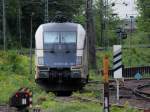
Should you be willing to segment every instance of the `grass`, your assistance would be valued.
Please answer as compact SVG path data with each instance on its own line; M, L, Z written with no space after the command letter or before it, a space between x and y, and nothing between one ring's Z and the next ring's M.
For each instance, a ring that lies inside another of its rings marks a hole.
M0 74L0 86L1 84L0 91L0 95L1 95L0 99L0 103L8 103L9 97L13 95L12 94L20 88L23 87L27 87L31 88L34 84L24 76L20 76L15 74L11 74L7 75L6 74L2 74L2 71Z
M47 101L42 103L42 107L50 111L51 112L103 112L103 108L100 104L96 104L88 102L73 101L71 102L59 102L52 100L51 101ZM141 112L138 110L127 107L125 108L112 107L111 110L111 112Z
M63 102L49 101L51 102L45 102L41 105L43 106L47 108L47 107L53 112L67 112L65 111L70 112L100 112L98 111L103 109L102 108L99 104L87 103L83 102L85 103L77 101L76 101L61 103Z
M33 91L37 92L37 94L40 90L36 84L35 83L34 79L34 75L30 75L29 72L29 58L27 56L19 55L15 52L14 51L13 51L6 52L0 52L0 96L1 94L0 100L0 104L4 104L8 103L9 99L9 97L13 95L14 91L15 92L22 87L27 87Z

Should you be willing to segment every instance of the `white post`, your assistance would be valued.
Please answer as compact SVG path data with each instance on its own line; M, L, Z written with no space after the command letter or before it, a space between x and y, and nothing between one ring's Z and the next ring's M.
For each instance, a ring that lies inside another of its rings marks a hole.
M120 80L116 79L117 89L117 103L119 103L119 96L120 98L119 89L119 81Z
M117 103L119 103L119 96L120 98L119 89L119 79L122 79L123 78L122 73L122 52L121 47L123 46L119 45L114 45L113 48L113 63L114 77L116 80L116 84L117 88L116 92L117 90L116 95L117 99Z

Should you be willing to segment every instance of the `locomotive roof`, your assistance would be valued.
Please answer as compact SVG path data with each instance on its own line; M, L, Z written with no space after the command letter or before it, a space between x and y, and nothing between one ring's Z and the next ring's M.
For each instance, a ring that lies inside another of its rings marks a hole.
M41 26L43 29L43 31L77 31L78 25L80 24L72 23L45 23L47 24L42 24Z

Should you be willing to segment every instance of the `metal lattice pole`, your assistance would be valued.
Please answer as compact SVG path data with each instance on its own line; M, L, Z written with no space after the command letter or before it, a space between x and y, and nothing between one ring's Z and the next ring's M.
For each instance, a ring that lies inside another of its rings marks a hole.
M19 36L20 46L20 50L22 53L22 40L21 27L21 10L20 1L18 5L19 5L18 14L19 12L18 20L19 18Z
M108 0L104 0L103 3L104 3L103 8L104 6L103 11L103 23L104 21L103 26L104 26L103 29L104 30L103 32L103 36L105 51L107 48L107 46L109 42L108 41L108 36L107 38L108 34L107 36L108 24L107 25L108 21Z
M49 21L49 13L48 15L49 11L48 12L49 9L48 2L49 4L48 0L45 0L45 21L44 19L45 23L48 23Z
M33 34L32 36L33 32L33 29L32 31L33 25L33 14L34 16L33 12L31 15L31 18L30 22L31 26L29 27L31 27L30 38L30 75L32 75L32 44Z
M104 38L103 40L104 37L103 32L104 34L104 29L103 31L104 25L104 16L103 12L105 11L103 11L104 5L103 0L100 0L100 8L101 6L100 11L100 19L101 23L100 21L101 26L100 24L101 28L101 31L100 36L101 34L100 38L101 36L100 41L101 44L100 44L103 48L103 42Z
M4 47L4 51L6 51L6 21L5 8L5 0L2 1L3 7L3 41Z

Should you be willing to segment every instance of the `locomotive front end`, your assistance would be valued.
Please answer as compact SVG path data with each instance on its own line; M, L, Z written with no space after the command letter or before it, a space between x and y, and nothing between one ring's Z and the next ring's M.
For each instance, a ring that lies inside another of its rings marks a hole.
M39 27L36 33L36 61L35 59L36 65L36 73L35 78L37 83L41 86L47 91L73 91L77 90L82 87L85 82L86 77L83 74L83 49L80 49L81 45L79 45L84 43L85 34L83 35L84 37L83 39L78 40L79 35L82 35L78 33L78 26L77 24L69 23L48 23L50 24L45 24Z

